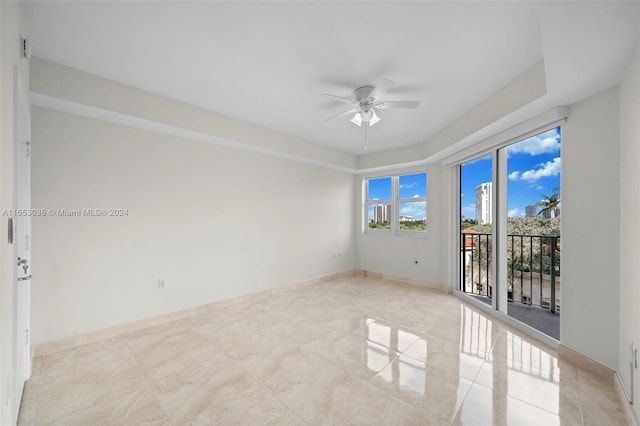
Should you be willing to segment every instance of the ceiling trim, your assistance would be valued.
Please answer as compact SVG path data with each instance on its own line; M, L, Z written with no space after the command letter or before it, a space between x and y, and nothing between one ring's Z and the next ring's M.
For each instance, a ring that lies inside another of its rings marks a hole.
M428 163L426 159L424 159L415 161L399 163L389 165L374 167L363 169L358 169L356 172L357 175L377 175L386 172L391 171L396 172L401 169L409 169L420 168L427 165Z
M219 146L272 157L355 175L360 172L356 169L349 168L310 159L287 153L229 139L210 134L133 116L62 99L31 91L31 99L32 105L49 109L104 121L125 126L154 132L177 137L194 141L210 143Z
M62 99L31 91L31 105L125 126L172 136L193 141L209 143L223 147L285 160L354 175L375 175L396 170L423 167L431 163L439 163L446 167L465 158L486 148L487 144L491 145L499 141L503 144L514 138L541 128L542 124L546 125L557 120L562 120L568 116L568 108L564 107L556 108L477 143L466 149L457 149L453 146L433 156L413 161L406 161L385 165L358 169L344 167L250 144L237 141L194 130L159 122Z
M172 136L194 141L210 143L219 146L272 157L318 167L355 175L373 174L407 168L413 168L428 164L426 159L361 169L346 168L332 164L301 157L291 154L265 148L209 134L134 116L66 100L36 92L31 92L30 96L32 105L53 110L104 121L125 126Z

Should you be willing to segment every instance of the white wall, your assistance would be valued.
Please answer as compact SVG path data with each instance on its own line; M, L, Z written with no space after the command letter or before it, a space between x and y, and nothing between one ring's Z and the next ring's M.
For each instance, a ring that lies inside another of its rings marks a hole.
M33 339L36 344L258 291L290 284L354 268L354 183L352 175L123 126L42 108L33 108L33 206L46 209L125 208L129 213L127 217L46 217L33 219ZM157 278L167 279L168 288L157 290ZM334 259L333 253L341 253L341 257Z
M640 186L640 169L639 165L640 155L640 43L638 43L634 57L620 86L620 278L620 305L619 372L626 388L630 390L629 345L632 341L640 348L640 292L637 250L640 239L640 228L638 224L638 214L640 210L640 198L637 193ZM638 393L640 389L640 374L636 368L635 373L634 387L636 391L634 409L640 418L640 412Z
M365 270L423 281L438 285L449 286L449 272L450 268L447 260L450 252L449 235L447 231L449 225L450 189L449 170L438 165L426 165L427 177L427 231L425 236L421 237L381 235L362 233L364 216L362 202L362 176L356 176L357 234L356 238L357 268ZM418 264L414 264L414 259L418 259Z
M29 73L29 63L20 58L19 44L24 26L21 10L17 2L4 1L0 3L1 60L0 69L0 93L1 97L0 110L1 121L0 126L0 209L12 209L14 202L13 152L14 136L14 66L18 67L25 92L28 93ZM13 393L14 385L14 355L15 349L13 341L15 331L14 312L14 266L15 258L12 245L7 244L8 216L2 216L0 223L0 377L0 424L6 425L11 423L14 416L13 405L16 397Z
M571 106L569 118L562 129L562 268L563 272L561 294L562 304L560 337L563 344L615 370L618 364L619 304L619 159L619 107L618 86Z

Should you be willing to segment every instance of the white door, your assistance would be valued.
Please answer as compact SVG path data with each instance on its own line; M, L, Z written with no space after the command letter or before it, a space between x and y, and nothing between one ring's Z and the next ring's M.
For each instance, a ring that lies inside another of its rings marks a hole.
M31 203L30 178L30 113L28 103L20 82L20 78L17 68L14 72L14 104L15 108L14 135L14 151L15 155L14 170L14 197L15 214L13 220L15 228L14 239L15 266L16 266L14 299L15 325L15 370L14 415L16 422L20 406L21 398L25 382L31 375L30 331L31 242L31 217L30 213Z

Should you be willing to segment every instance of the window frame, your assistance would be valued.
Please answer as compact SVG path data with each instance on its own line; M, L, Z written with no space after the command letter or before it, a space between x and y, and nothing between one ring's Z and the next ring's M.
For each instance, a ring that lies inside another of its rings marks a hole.
M400 205L404 203L415 202L420 202L424 203L426 212L428 208L428 172L424 169L418 169L416 170L404 170L392 173L367 176L363 178L363 222L362 233L371 235L402 236L422 237L426 236L427 230L428 214L425 214L425 230L408 230L400 228ZM425 184L425 196L414 198L400 198L400 177L414 175L416 174L424 174ZM385 205L389 203L390 229L373 229L369 228L369 207L381 204ZM391 178L391 199L379 199L373 200L369 198L369 181L383 178Z
M393 202L394 198L394 180L392 175L383 175L381 176L375 176L364 178L364 188L365 192L364 197L364 231L368 233L386 235L393 232L394 214ZM369 206L375 206L380 204L384 205L389 204L389 219L390 229L369 229ZM369 198L369 180L385 179L386 178L391 178L391 199L377 199L373 200Z

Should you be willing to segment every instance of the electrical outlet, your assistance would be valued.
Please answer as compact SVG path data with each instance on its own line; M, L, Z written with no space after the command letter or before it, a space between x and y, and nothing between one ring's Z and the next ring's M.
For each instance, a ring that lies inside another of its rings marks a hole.
M164 279L158 279L157 283L157 287L158 289L162 289L166 288L166 280Z

